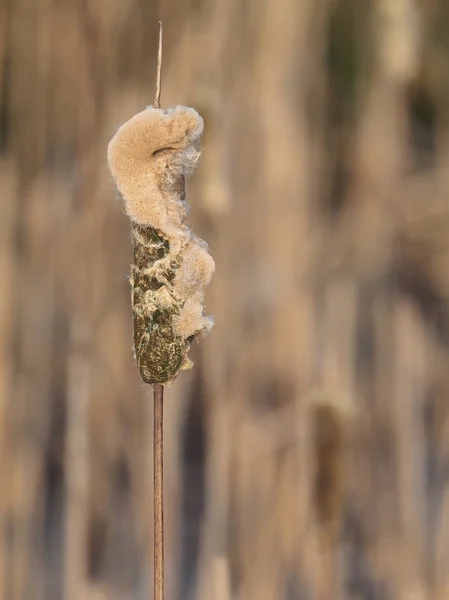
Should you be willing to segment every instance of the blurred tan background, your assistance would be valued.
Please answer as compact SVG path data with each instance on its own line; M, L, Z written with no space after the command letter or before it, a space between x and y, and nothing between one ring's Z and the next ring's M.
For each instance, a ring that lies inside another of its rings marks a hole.
M193 348L194 367L165 392L165 439L167 600L449 600L449 3L445 0L141 0L0 0L0 600L144 600L152 598L152 389L141 385L132 354L132 323L128 277L131 254L129 224L106 169L106 146L119 124L153 101L158 18L164 21L163 105L192 105L205 117L204 156L187 189L195 232L207 240L218 267L205 301L217 320L210 337Z

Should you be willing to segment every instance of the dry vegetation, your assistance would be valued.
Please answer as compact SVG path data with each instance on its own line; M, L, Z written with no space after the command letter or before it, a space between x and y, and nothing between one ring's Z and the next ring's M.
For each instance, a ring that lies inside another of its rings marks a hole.
M152 411L150 390L142 386L132 356L132 324L127 277L131 260L130 229L107 173L106 147L117 126L152 101L158 18L165 21L163 103L192 105L205 117L204 159L188 187L195 230L208 241L218 269L205 301L217 320L212 336L192 350L197 364L168 390L165 403L167 576L167 600L447 600L449 596L449 181L449 11L447 0L162 0L0 0L0 600L132 600L152 597Z

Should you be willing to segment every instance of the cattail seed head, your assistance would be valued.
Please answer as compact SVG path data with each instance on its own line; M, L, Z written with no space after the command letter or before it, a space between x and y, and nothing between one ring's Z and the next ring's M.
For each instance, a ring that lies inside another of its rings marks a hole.
M108 147L108 164L118 190L123 198L126 211L132 222L132 235L134 251L134 261L131 278L134 319L134 345L137 362L142 379L147 383L170 383L180 370L190 367L192 363L187 357L191 341L200 334L209 333L214 320L204 315L203 302L205 288L210 281L216 266L208 251L207 244L194 235L186 223L188 208L185 198L184 177L195 168L200 155L197 144L203 130L203 120L194 109L179 106L165 110L150 107L134 116L119 128Z

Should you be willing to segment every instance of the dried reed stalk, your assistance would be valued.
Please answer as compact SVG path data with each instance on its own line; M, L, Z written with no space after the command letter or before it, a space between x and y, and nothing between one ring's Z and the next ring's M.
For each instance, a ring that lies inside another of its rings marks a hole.
M154 108L160 108L161 88L161 80L162 58L162 48L163 36L162 23L163 22L159 21L159 39L158 46L157 65L156 84L154 102Z
M164 388L163 384L154 384L154 402L153 441L154 507L154 600L164 600L164 594L165 557L164 552L164 517L163 494L163 410ZM154 101L154 108L160 108L161 84L162 52L162 39L163 33L161 20L159 22L159 37L157 67L156 86Z
M164 596L164 519L163 496L163 400L164 386L160 384L154 384L154 414L153 437L154 485L154 600L163 600Z
M185 174L194 169L200 155L196 145L203 130L203 119L194 109L182 106L161 110L160 105L162 54L162 25L159 21L159 40L156 85L154 104L137 114L119 128L108 147L109 166L132 222L134 257L131 276L135 354L140 374L144 382L154 386L154 594L155 600L163 600L164 590L163 470L163 385L174 381L180 371L190 368L193 364L187 356L192 340L201 334L207 333L213 325L212 319L204 315L203 301L204 291L214 272L214 262L205 243L192 233L186 222L188 208L185 198Z

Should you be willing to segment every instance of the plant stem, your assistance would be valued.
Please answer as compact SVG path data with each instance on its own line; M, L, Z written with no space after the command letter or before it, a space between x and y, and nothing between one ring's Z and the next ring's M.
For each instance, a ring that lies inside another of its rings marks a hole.
M153 453L154 473L154 600L164 600L164 517L163 494L163 404L164 386L160 384L154 384L154 393ZM157 66L156 85L154 100L154 108L160 108L161 86L162 50L162 22L159 20L159 36Z
M158 48L157 67L156 82L156 86L153 106L156 108L160 108L161 86L161 79L162 57L162 38L163 34L162 29L162 23L163 22L159 21L159 41Z
M154 600L164 600L164 519L163 496L163 402L164 386L160 384L154 384L154 424L153 433L154 447L153 451L154 469Z

